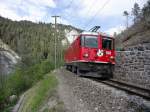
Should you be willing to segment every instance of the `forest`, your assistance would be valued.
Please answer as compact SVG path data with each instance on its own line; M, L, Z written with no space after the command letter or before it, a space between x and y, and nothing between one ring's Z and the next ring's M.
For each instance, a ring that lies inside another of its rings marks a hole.
M19 21L21 22L13 21L0 17L0 39L2 39L4 43L5 43L10 46L13 50L21 56L23 63L27 65L31 65L41 61L43 59L48 59L53 62L54 52L54 39L57 38L57 43L58 59L62 59L61 60L62 62L63 51L62 40L66 38L65 35L65 29L67 29L71 31L71 29L75 29L79 31L81 31L69 25L65 25L59 24L57 26L57 31L55 31L55 28L53 24L52 23L48 24L42 23L33 23L29 21ZM60 60L58 60L59 61L60 63ZM61 54L61 58L60 57Z

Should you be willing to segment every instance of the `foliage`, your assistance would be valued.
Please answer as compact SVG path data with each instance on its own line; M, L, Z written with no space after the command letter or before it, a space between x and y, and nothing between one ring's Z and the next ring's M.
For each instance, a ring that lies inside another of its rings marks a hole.
M6 85L7 76L2 74L0 74L0 110L3 106L3 103L6 101L4 101L6 97L5 91Z
M135 25L136 23L137 22L143 21L148 22L146 21L150 22L150 0L147 1L147 2L141 10L138 3L135 3L132 9L131 14L131 18L133 16L134 19L133 20ZM123 13L124 16L128 17L130 15L129 12L125 11Z
M132 9L132 14L134 17L133 21L134 19L134 23L140 20L141 18L141 10L138 4L136 3L135 3L133 8Z
M8 81L8 88L10 88L11 95L12 94L18 94L24 90L28 89L30 87L35 84L38 80L42 79L45 74L49 72L54 68L53 65L54 64L50 64L52 63L48 61L44 61L40 63L30 67L31 68L23 69L25 68L20 68L15 71L15 73L13 73L10 77Z
M145 20L149 19L149 21L150 21L149 17L150 19L150 0L148 0L146 4L144 6L142 10L143 16L143 17Z
M126 18L126 26L128 29L128 21L129 13L126 11L124 11L123 14Z
M31 89L24 94L26 95L25 98L26 100L24 104L22 110L21 108L22 112L37 112L39 110L40 106L43 102L45 100L54 93L55 88L57 84L57 81L54 75L53 74L49 74L45 76L43 80L42 80L38 83Z
M124 16L128 16L130 14L126 11L123 12Z
M53 24L37 23L33 23L29 21L19 21L21 22L13 21L0 17L0 39L2 39L4 43L8 44L13 50L21 56L23 63L29 66L38 62L39 62L44 59L48 59L52 61L54 60L54 48L55 44L54 42L56 37L57 42L57 46L58 60L59 58L58 62L60 62L60 58L64 58L59 56L62 54L63 54L64 48L62 44L62 40L66 38L65 29L66 31L66 29L70 31L73 29L80 31L80 30L68 25L66 25L58 24L57 28L57 32L54 31L56 31L53 26Z
M149 42L149 36L146 36L150 34L148 33L150 28L150 0L147 0L147 4L146 2L144 6L142 6L144 7L140 9L139 5L136 2L134 5L132 9L132 15L128 15L127 13L125 14L129 16L129 20L134 17L134 21L132 25L130 24L131 26L123 31L119 34L116 36L115 41L115 45L117 49L118 50L122 50L119 48L124 48L138 44L141 44ZM128 23L128 20L125 22ZM126 17L127 19L127 16Z
M2 88L0 88L1 91L0 92L0 102L1 106L0 104L1 107L4 102L6 103L6 101L10 95L18 95L32 86L44 77L46 73L48 73L52 70L54 69L54 65L49 60L45 60L38 64L36 64L27 68L17 68L15 72L11 74L10 75L7 79L5 83L2 84L6 86ZM2 106L1 108L3 108Z
M45 74L49 72L49 70L53 70L54 68L54 64L49 61L44 61L41 63L41 67L40 70L42 74Z

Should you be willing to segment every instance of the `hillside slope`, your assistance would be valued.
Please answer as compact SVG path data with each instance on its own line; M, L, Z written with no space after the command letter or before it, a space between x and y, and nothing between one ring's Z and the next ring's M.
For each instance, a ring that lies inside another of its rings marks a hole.
M65 46L69 42L68 39L65 37L70 33L71 34L77 33L81 32L81 30L76 28L69 25L65 25L59 24L58 23L56 35L55 33L55 29L53 24L38 23L34 23L29 21L19 21L21 22L13 21L0 17L0 38L16 52L22 57L22 61L27 65L34 64L34 63L39 62L44 59L48 59L52 61L53 63L54 57L54 47L55 43L54 42L56 37L57 39L57 49L58 55L57 54L58 59L61 55L62 58L63 54L62 56ZM64 43L66 44L62 44L62 40ZM69 32L74 32L72 33Z
M148 23L144 21L141 21L137 23L132 26L120 34L116 37L116 48L126 48L132 46L146 43L150 43L150 24L148 24Z
M128 48L133 48L133 46L136 50L139 46L141 50L144 49L142 50L146 49L144 50L150 50L150 0L147 0L147 4L146 2L141 10L138 6L138 4L135 4L133 8L132 7L132 12L131 12L133 17L134 17L133 21L133 25L128 28L120 34L116 36L116 49L121 49L128 50Z

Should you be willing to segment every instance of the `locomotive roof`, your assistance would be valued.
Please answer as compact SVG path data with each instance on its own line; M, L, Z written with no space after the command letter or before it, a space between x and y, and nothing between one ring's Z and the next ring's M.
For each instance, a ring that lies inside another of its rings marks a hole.
M81 35L83 34L84 35L100 35L113 38L114 37L110 35L102 32L82 32Z

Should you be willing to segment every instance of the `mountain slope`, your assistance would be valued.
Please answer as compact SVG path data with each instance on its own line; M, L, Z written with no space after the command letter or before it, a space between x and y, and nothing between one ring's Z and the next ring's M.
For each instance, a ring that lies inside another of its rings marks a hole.
M58 59L63 56L62 55L65 47L64 48L64 44L62 44L62 40L65 44L65 45L69 42L66 37L71 32L78 33L82 31L69 25L65 25L59 24L57 27L57 32L55 32L55 29L53 24L37 23L33 23L29 21L19 21L21 22L13 21L0 17L0 38L16 52L22 57L22 61L27 65L33 64L37 62L39 62L44 59L48 59L53 62L54 58L55 51L54 50L55 43L54 42L56 37L57 39L57 57Z
M119 49L130 50L128 49L133 48L137 49L138 47L142 50L146 49L144 50L150 50L150 0L148 0L146 4L144 5L142 9L140 9L134 6L134 8L132 8L132 13L133 14L134 18L133 22L135 23L120 34L118 36L117 34L115 41L116 39L116 48ZM137 12L135 13L133 13L133 12ZM136 5L138 5L137 3Z
M150 24L146 24L148 23L144 21L141 21L137 23L132 26L120 34L116 37L116 48L125 48L131 46L137 45L139 44L150 43Z

